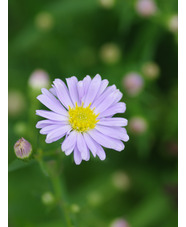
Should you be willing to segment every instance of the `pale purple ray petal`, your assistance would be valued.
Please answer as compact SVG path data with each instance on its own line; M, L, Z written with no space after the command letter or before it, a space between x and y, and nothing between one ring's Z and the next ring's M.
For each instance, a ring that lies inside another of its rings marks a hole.
M84 90L83 81L79 81L77 85L78 92L80 103L82 102L82 98L84 95Z
M89 87L91 82L91 78L88 74L83 80L84 94L82 98L82 100L83 102L85 98Z
M104 111L112 105L115 101L115 100L118 96L118 92L119 93L117 90L115 91L110 94L97 106L96 107L94 111L96 114L104 112Z
M70 78L68 78L66 79L69 90L70 96L72 101L74 105L76 105L76 101L78 105L80 104L78 91L77 86L78 81L76 77L74 76Z
M113 92L116 91L116 86L114 85L107 87L103 93L96 99L94 101L91 106L92 108L93 106L93 108L97 106L104 100L105 100L105 98Z
M41 134L47 134L53 130L63 126L64 126L66 125L52 124L54 125L49 125L42 128L40 131Z
M50 88L49 90L53 95L57 97L57 95L56 91L54 87Z
M58 108L63 109L65 111L67 110L62 106L60 101L56 98L54 94L49 91L45 88L42 88L41 90L43 94L44 95L48 97L51 101L57 105L58 105ZM55 88L50 88L53 89L55 90Z
M82 161L81 153L80 152L77 147L78 146L75 146L74 151L74 161L76 165L79 165Z
M62 125L67 124L69 123L65 121L61 121L47 120L40 120L42 121L38 121L36 125L36 128L41 128L51 125Z
M89 149L92 153L95 158L97 152L97 148L96 144L97 144L92 138L91 136L90 136L86 133L83 134L84 138L84 139Z
M58 79L55 79L54 84L57 95L62 104L68 109L69 109L69 106L72 107L74 106L70 97L69 92L65 84L62 80Z
M103 118L101 117L106 117L115 115L117 113L124 113L126 109L126 104L122 102L118 102L120 103L116 103L112 105L107 109L103 112L99 114L98 119Z
M101 83L101 78L99 74L97 74L92 80L88 89L87 92L84 102L84 107L86 107L91 103L92 103L100 87Z
M61 114L66 116L68 115L67 111L63 108L62 104L57 100L54 101L50 99L50 98L45 95L42 94L38 96L37 99L48 108L53 111L59 114Z
M106 156L106 154L103 148L98 144L97 145L97 155L100 159L101 160L105 160Z
M68 117L67 117L63 115L58 114L51 111L43 110L36 110L36 114L42 117L46 118L50 120L63 121L68 121Z
M63 136L71 130L71 126L69 125L64 125L66 126L61 126L55 129L48 133L45 141L47 143L51 143L56 141L63 137Z
M75 131L71 131L69 134L64 140L61 147L62 151L66 151L71 150L71 148L75 146L77 138L77 132Z
M101 84L97 94L96 95L95 100L104 92L109 83L107 79L105 79L101 81Z
M124 149L124 145L120 140L112 138L101 133L98 130L94 129L92 130L91 130L87 132L96 142L105 147L119 151L122 151Z
M114 117L116 118L101 118L97 123L98 125L113 126L126 126L128 124L128 120L124 118Z
M90 153L84 139L83 135L80 133L78 133L77 136L77 147L80 152L83 159L84 160L88 161L90 157Z
M101 133L107 136L117 139L125 141L125 142L129 140L129 137L126 132L126 129L119 127L111 127L99 125L95 125L97 126L95 128Z

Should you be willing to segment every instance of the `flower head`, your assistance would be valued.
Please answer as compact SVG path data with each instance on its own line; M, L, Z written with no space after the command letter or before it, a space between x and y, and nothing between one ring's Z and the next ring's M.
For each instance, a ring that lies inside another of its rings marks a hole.
M47 119L38 122L36 126L37 128L41 128L40 133L42 134L46 134L46 143L51 143L58 140L63 137L65 137L61 147L62 151L67 155L69 155L73 152L75 164L80 164L82 160L88 161L90 158L90 151L95 158L96 154L103 161L106 157L105 152L101 146L119 151L124 150L124 145L122 141L128 141L129 138L126 131L123 127L127 125L127 120L119 117L112 117L117 113L124 113L126 108L125 103L119 102L122 97L122 93L117 89L115 85L108 86L108 80L102 80L98 73L92 80L90 76L86 76L82 81L78 81L75 76L66 79L67 87L61 79L55 79L52 88L48 90L44 88L42 90L42 94L37 97L39 101L51 110L37 110L36 114Z

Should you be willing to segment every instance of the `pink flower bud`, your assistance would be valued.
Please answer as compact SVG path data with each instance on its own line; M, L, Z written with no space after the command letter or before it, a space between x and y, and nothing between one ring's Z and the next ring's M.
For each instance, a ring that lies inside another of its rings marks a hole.
M136 10L138 13L140 15L144 17L146 17L154 15L157 11L157 7L154 1L152 0L138 0L136 4Z
M48 88L50 84L49 77L48 73L41 69L38 69L34 71L31 75L28 82L29 86L33 89L40 90L42 88Z
M14 151L17 157L17 158L22 159L30 158L28 157L31 155L32 151L32 147L30 143L28 141L23 138L19 139L15 144L14 147Z
M111 223L110 227L129 227L129 225L124 219L120 218L119 218L115 220Z
M135 73L130 73L126 75L123 79L123 85L129 95L134 96L138 94L142 89L144 84L144 81L142 77L138 74L134 72Z
M144 118L140 117L134 117L130 119L129 122L129 127L130 131L136 134L140 134L144 133L147 129L147 122Z

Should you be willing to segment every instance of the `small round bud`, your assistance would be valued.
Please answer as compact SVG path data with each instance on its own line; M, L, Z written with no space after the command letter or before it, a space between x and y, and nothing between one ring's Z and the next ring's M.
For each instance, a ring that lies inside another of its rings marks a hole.
M132 133L136 134L140 134L144 133L147 129L147 122L144 118L140 117L134 117L130 119L129 122L129 129Z
M47 12L41 12L36 16L35 21L35 23L38 28L42 30L49 30L53 27L54 21L54 20L51 14Z
M154 15L157 11L157 7L154 1L155 0L138 0L136 4L136 10L138 14L144 17L148 17Z
M78 213L80 211L80 207L76 204L72 204L71 207L71 211L74 213Z
M145 77L149 79L153 79L152 80L157 78L159 76L160 70L159 66L155 63L153 62L149 62L145 63L142 67L142 71Z
M32 147L30 143L26 140L23 138L19 139L15 144L14 147L14 151L17 157L17 158L21 159L25 159L29 158L32 153Z
M100 5L104 8L105 8L109 9L113 7L115 3L115 0L99 0Z
M24 110L26 106L25 99L22 93L18 91L10 91L8 95L8 113L11 117L15 117L20 115Z
M129 178L125 172L121 171L119 171L115 172L112 176L112 182L115 187L119 190L125 190L129 188L130 184Z
M110 227L129 227L129 225L124 219L120 218L117 219L116 219L111 223Z
M53 202L54 204L55 199L52 193L50 192L46 192L42 195L41 199L43 203L43 204L48 205L52 204Z
M121 56L121 51L117 44L111 43L107 43L103 45L100 50L100 57L103 62L107 64L114 64L118 62L120 60Z
M170 19L168 23L168 26L171 32L176 33L178 30L178 15L173 15Z
M28 83L31 88L35 90L40 90L42 88L48 88L50 86L50 82L48 73L45 71L41 69L38 69L34 71L31 75L29 79Z
M134 72L133 72L131 73L130 73L125 76L124 75L123 82L123 86L126 90L126 91L129 95L134 96L138 95L142 89L144 85L144 81L142 77L138 74Z

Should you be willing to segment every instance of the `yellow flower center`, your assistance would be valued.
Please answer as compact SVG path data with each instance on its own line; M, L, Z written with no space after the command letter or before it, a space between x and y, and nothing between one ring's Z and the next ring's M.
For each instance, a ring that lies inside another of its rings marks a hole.
M69 116L69 122L73 129L79 132L85 132L91 129L95 128L96 124L99 120L97 120L97 118L99 114L96 115L94 112L95 107L93 110L90 108L91 104L91 102L88 107L83 107L84 103L80 106L77 105L77 102L75 108L71 108L69 105L69 112L68 110Z

